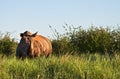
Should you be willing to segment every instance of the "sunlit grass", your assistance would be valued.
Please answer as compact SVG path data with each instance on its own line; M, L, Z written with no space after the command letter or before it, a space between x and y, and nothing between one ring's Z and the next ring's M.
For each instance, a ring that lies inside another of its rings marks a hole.
M120 55L117 55L117 53L114 57L110 58L108 55L90 54L83 54L80 56L76 56L68 55L58 56L60 57L53 56L46 58L47 57L42 57L34 59L31 59L19 60L14 57L15 58L3 58L0 64L0 71L1 69L0 76L1 78L18 79L82 79L86 78L91 79L116 79L120 78Z

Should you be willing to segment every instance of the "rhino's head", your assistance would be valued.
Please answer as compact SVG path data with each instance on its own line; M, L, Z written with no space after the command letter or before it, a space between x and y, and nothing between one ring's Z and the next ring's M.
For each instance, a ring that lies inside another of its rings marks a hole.
M21 40L20 43L22 46L22 50L21 48L22 52L23 55L28 55L30 51L30 47L33 46L31 44L33 43L31 43L37 34L37 32L33 34L28 31L27 31L23 33L20 33Z

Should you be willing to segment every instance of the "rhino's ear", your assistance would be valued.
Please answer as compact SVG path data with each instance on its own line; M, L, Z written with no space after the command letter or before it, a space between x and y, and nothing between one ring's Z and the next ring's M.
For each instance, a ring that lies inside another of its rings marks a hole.
M23 33L20 33L20 37L23 37Z
M37 32L31 35L33 36L34 37L39 33Z

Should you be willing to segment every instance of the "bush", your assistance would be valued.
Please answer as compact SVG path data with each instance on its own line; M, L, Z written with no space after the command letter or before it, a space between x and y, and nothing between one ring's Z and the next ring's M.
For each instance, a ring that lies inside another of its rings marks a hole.
M0 35L0 54L8 56L15 54L17 45L17 41L16 43L15 39L10 38L10 33L6 33L4 36L1 32Z
M112 54L116 52L119 52L120 50L120 29L112 29L112 30L108 28L98 27L92 26L88 29L83 29L81 26L76 28L74 26L70 26L66 24L64 27L64 28L66 32L63 34L61 34L55 30L55 31L50 27L54 33L54 35L56 38L52 41L53 47L53 51L57 54L59 54L64 52L68 53L69 51L70 53L74 51L75 52L77 52L77 54L86 53L92 53L99 52L100 54L104 54L109 53L107 54Z
M98 28L92 28L94 27L91 28L88 30L87 31L81 30L76 31L76 33L73 37L71 34L72 38L70 42L73 43L74 46L78 48L77 51L80 52L88 52L92 53L95 52L93 53L98 52L103 53L107 51L110 51L109 47L110 48L112 48L112 45L114 41L113 40L112 35L111 37L110 33L108 29Z
M59 40L54 40L52 41L53 53L57 55L63 55L69 52L69 54L72 50L71 51L72 47L71 45L68 41L68 38L67 37L63 37Z
M53 29L50 25L50 27L53 32L55 38L52 40L53 53L56 55L63 55L67 53L71 53L71 55L74 50L74 48L72 44L73 43L70 43L68 35L70 34L66 34L70 32L68 32L65 34L60 34L59 31L58 33L56 29ZM64 28L67 30L65 26Z

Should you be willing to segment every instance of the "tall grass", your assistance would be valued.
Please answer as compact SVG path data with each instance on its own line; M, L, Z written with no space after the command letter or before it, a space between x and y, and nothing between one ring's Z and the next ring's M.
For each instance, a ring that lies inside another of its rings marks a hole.
M112 60L108 55L92 54L82 54L81 56L65 55L59 57L53 56L47 58L43 57L34 59L31 59L19 60L14 57L15 58L4 58L4 59L0 64L0 71L3 71L1 72L0 73L0 78L17 79L86 79L119 79L120 77L120 55L117 55L116 53L115 57L112 57Z

